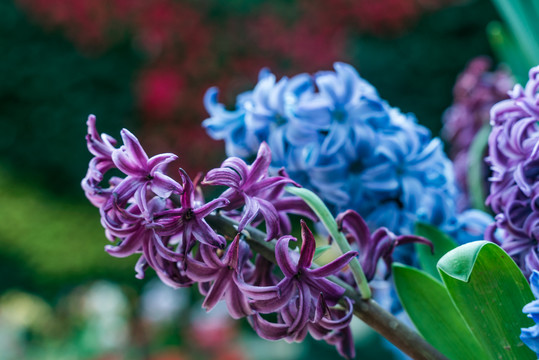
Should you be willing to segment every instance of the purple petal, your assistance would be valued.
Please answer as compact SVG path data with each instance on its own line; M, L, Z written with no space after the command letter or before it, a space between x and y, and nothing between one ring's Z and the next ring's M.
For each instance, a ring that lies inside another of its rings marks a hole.
M213 200L195 209L194 212L195 213L197 218L204 218L210 214L215 210L219 208L221 208L229 204L229 200L225 198L220 197L218 198Z
M189 277L195 281L200 282L207 282L213 280L217 275L218 269L208 267L206 264L190 258L188 257L185 262L186 266L186 272Z
M245 202L245 206L243 212L243 214L238 226L238 231L240 232L249 224L255 219L258 214L259 210L259 205L257 201L247 196L244 196Z
M262 215L265 221L266 227L267 236L266 237L266 241L276 238L279 234L280 229L279 226L279 217L277 211L271 202L262 199L258 199L259 211Z
M256 300L269 300L274 299L279 296L279 290L277 286L256 286L237 281L236 283L239 289L251 299Z
M181 193L183 190L180 184L178 184L175 180L170 177L159 172L153 173L153 178L150 183L151 185L151 190L158 196L164 198L168 198L173 193Z
M315 253L316 247L316 242L312 233L306 224L305 221L301 220L301 232L302 242L299 260L297 265L298 269L305 268L305 269L310 268Z
M259 148L256 159L251 166L250 170L249 179L251 182L255 182L260 179L267 175L268 169L271 162L271 151L268 146L266 142L262 142Z
M111 255L115 257L121 258L129 256L137 252L141 252L143 239L146 237L142 228L140 228L129 236L124 239L120 244L116 246L108 245L105 246L105 250Z
M218 273L202 305L207 311L211 310L222 298L232 282L231 275L230 277L231 271L226 268L222 268ZM196 280L193 276L192 279Z
M255 314L250 318L253 328L260 337L267 340L278 340L282 339L288 335L288 325L284 324L272 323L264 319L258 314Z
M321 318L320 323L322 326L328 329L342 329L348 326L353 316L353 306L351 301L349 298L345 297L348 307L348 311L346 311L342 317L335 319L324 317Z
M231 284L228 289L225 295L225 300L230 314L234 319L238 319L253 314L253 310L251 308L247 299L243 293L233 284Z
M290 279L285 278L276 286L279 290L279 296L272 299L264 300L256 300L252 302L252 308L257 311L261 313L269 313L277 311L285 306L290 300L290 299L294 294L296 289L295 282Z
M358 242L359 248L362 249L367 246L370 239L370 231L367 225L363 219L358 213L353 210L348 210L343 213L339 214L336 219L339 229L351 235L354 240Z
M138 139L130 132L126 129L121 129L121 137L130 157L132 158L135 163L141 165L149 170L147 167L148 160L149 160L147 155L141 145Z
M310 270L308 271L311 275L324 278L331 275L335 275L350 262L353 257L358 256L358 253L351 251L344 254L327 264L318 268Z
M231 269L233 269L238 270L239 252L240 234L238 233L235 237L233 241L230 245L225 255L222 260L223 264L227 266Z
M223 236L219 235L202 219L196 219L195 222L196 225L193 226L193 236L200 242L204 244L222 249L224 249L226 245L226 241Z
M230 168L219 168L217 169L213 169L208 172L205 177L203 181L203 185L222 185L234 188L238 188L241 180L240 176L234 169Z
M304 279L304 283L308 285L314 292L319 293L323 293L325 298L327 302L330 306L334 306L338 300L342 297L345 291L342 287L324 278L315 278L306 276Z
M298 267L294 264L290 258L289 251L291 251L289 248L289 241L296 241L296 239L291 236L283 236L278 240L275 248L275 252L276 260L280 268L283 273L287 278L291 278L295 276L298 271Z
M293 333L298 331L302 328L306 326L309 319L312 299L310 290L308 285L304 283L300 282L299 285L299 295L297 303L298 314L290 326L289 333Z
M153 175L158 172L163 172L168 164L178 159L178 158L175 154L169 153L162 153L164 154L159 154L152 157L147 161L147 167L150 171L150 174Z

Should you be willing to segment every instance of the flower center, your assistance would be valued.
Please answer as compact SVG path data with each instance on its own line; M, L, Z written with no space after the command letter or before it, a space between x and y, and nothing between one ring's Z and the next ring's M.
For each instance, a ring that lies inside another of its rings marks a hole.
M194 216L194 212L192 208L188 208L183 216L184 220L188 221L192 219Z

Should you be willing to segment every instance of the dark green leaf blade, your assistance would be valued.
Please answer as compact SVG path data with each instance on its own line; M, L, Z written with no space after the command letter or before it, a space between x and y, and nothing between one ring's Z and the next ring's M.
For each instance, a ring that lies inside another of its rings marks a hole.
M430 275L440 280L440 276L437 269L438 260L445 254L459 245L452 239L452 238L435 227L429 224L418 222L415 225L415 234L426 238L432 242L434 247L434 253L431 252L431 248L429 246L422 244L415 244L420 265L423 270Z
M532 326L534 322L522 313L522 307L535 299L523 274L511 258L498 245L484 241L478 241L463 245L451 251L439 260L438 267L442 279L454 303L468 325L471 331L493 359L536 359L535 354L523 344L519 337L522 328Z
M414 268L400 264L393 264L393 274L398 295L405 310L422 336L430 343L450 359L476 360L489 359L485 352L460 315L443 284L426 273Z

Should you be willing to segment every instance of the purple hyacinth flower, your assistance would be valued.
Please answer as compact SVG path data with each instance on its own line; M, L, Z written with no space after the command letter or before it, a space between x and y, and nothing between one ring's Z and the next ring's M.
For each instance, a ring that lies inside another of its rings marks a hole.
M250 315L253 313L248 299L256 299L263 300L278 296L278 290L276 286L258 287L245 285L241 278L241 274L244 268L248 263L248 259L250 256L250 250L248 246L240 240L240 234L238 234L230 245L223 257L219 258L214 248L203 245L200 246L200 259L188 258L186 271L188 276L194 280L203 283L210 283L208 287L200 286L206 296L202 306L209 311L222 299L225 299L230 315L234 318L239 318Z
M489 139L489 155L487 159L492 171L490 194L487 199L487 203L495 213L495 225L491 227L487 233L488 237L500 236L502 246L515 260L527 276L534 270L539 270L538 244L539 236L539 161L539 93L539 67L533 67L529 73L529 80L524 89L519 84L509 93L510 99L498 103L491 109L491 123L493 127Z
M126 257L136 253L142 253L137 269L137 277L144 278L143 268L148 265L154 269L163 282L172 287L181 287L190 285L192 282L178 266L178 262L184 261L184 255L176 252L169 246L171 242L170 237L160 235L157 231L159 225L155 223L154 218L155 214L163 210L165 206L165 200L156 196L147 202L142 210L138 205L132 204L126 209L120 208L116 202L113 208L107 212L102 211L102 223L110 240L118 238L122 241L116 245L106 245L105 250L111 255L117 257Z
M386 264L389 272L391 268L391 264L393 260L392 255L396 247L403 244L414 243L422 243L428 245L433 249L432 243L428 240L421 237L410 235L405 235L397 236L391 232L386 228L379 228L371 235L369 228L361 216L356 212L352 210L348 210L338 215L336 220L340 230L345 233L348 240L359 249L359 260L368 281L372 280L376 272L376 268L379 260L382 259Z
M233 157L224 161L220 168L209 171L204 180L203 184L216 185L224 185L230 187L220 196L231 201L224 209L231 210L244 206L243 212L239 222L238 231L242 231L246 226L250 224L260 215L264 218L266 224L267 240L274 238L280 233L280 216L274 204L286 185L295 184L292 180L284 176L269 177L268 172L271 161L271 152L266 143L262 143L258 152L256 160L249 166L243 160Z
M276 311L289 311L293 313L290 323L272 323L264 319L258 313L251 319L254 328L263 338L281 338L285 336L292 340L300 338L304 333L308 322L314 320L315 301L321 293L330 306L334 306L343 295L345 290L341 287L326 279L327 276L334 275L341 271L357 253L352 251L342 255L328 264L315 269L311 269L313 259L316 248L316 243L313 235L303 220L301 226L302 245L299 254L289 251L289 242L297 240L291 236L283 236L277 242L275 251L277 263L284 275L284 279L277 284L280 296L276 298L252 302L252 308L259 313L270 313ZM294 259L291 255L296 254L300 256Z
M226 245L226 240L215 232L207 223L204 218L215 210L223 207L227 205L229 201L221 197L204 204L197 200L196 187L183 169L180 169L180 175L182 179L183 187L183 191L180 197L181 207L169 210L165 210L158 214L156 222L160 226L159 233L163 235L181 237L181 253L185 255L191 250L194 245L196 240L203 244L217 248L224 249Z
M443 136L450 146L450 156L454 163L456 180L462 191L461 197L458 204L461 209L468 207L468 187L469 153L470 147L478 131L485 125L489 123L490 115L490 110L494 104L508 98L507 92L513 87L514 83L510 73L505 68L499 68L489 73L492 62L488 57L481 56L473 59L459 76L453 90L453 104L445 112L443 117L444 127L442 131ZM485 186L488 173L487 166L483 164L482 174L485 178Z
M123 204L137 192L141 192L137 197L143 201L145 201L148 186L156 195L167 199L172 193L179 193L182 191L181 187L175 180L164 174L166 166L171 162L177 159L176 155L169 153L160 154L153 157L149 158L136 137L126 129L122 129L121 134L124 145L112 152L112 160L118 169L128 176L115 187L114 192L118 197L118 203Z
M254 314L249 319L256 332L263 338L270 340L284 339L289 342L301 342L309 332L314 339L320 340L324 340L331 344L336 345L339 352L345 357L353 356L354 352L353 343L348 343L350 332L349 325L353 315L353 307L350 299L345 298L348 310L329 308L324 298L323 293L320 293L316 301L314 297L310 299L310 313L307 321L303 322L297 330L292 329L305 305L300 296L297 296L290 300L279 312L278 323L273 323L265 319L258 313Z

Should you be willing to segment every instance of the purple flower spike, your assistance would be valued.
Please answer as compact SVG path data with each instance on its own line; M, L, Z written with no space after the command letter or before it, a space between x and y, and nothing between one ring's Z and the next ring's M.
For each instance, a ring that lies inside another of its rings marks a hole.
M539 270L538 246L539 234L539 97L539 66L531 69L529 73L529 80L524 88L517 84L509 94L510 99L499 102L491 110L491 118L492 130L489 137L489 155L487 159L493 174L490 179L490 194L487 199L487 203L492 209L495 214L495 225L489 228L487 235L490 239L499 236L503 249L511 255L526 275L531 274L532 270Z
M180 168L180 173L183 185L183 192L180 197L181 208L163 211L158 215L159 219L155 222L162 228L159 231L160 234L172 236L182 236L181 246L183 255L187 254L195 244L195 240L212 247L224 249L226 245L226 240L215 232L207 223L204 218L215 210L228 204L228 200L224 198L218 198L213 200L206 204L202 204L197 200L197 193L194 184L184 170Z
M271 151L266 143L262 143L258 152L256 160L249 166L243 160L233 157L229 158L223 162L220 168L209 171L204 180L204 184L215 185L224 185L230 187L220 196L231 201L224 210L234 210L244 205L243 213L239 221L238 231L242 231L246 226L250 224L259 216L263 217L266 224L267 240L277 237L280 232L280 215L275 205L285 186L291 184L296 185L292 180L284 176L268 177L268 171L271 161ZM280 204L285 208L285 204Z
M416 236L408 235L397 236L386 228L379 228L371 235L368 226L360 215L356 212L352 210L348 210L343 213L339 214L336 220L340 230L344 232L349 242L357 244L359 251L359 260L368 281L372 280L375 274L378 261L383 258L389 272L391 268L392 255L396 247L403 244L414 243L422 243L428 245L433 249L432 243L428 240L424 238Z
M160 154L153 157L149 158L136 137L126 129L122 129L121 134L124 145L112 152L112 160L118 169L128 176L115 188L114 192L118 195L119 203L122 204L137 192L141 193L136 196L144 202L148 185L152 191L157 195L164 198L168 198L173 193L180 193L182 190L180 185L174 180L163 173L167 165L171 162L177 159L176 155L169 153Z

